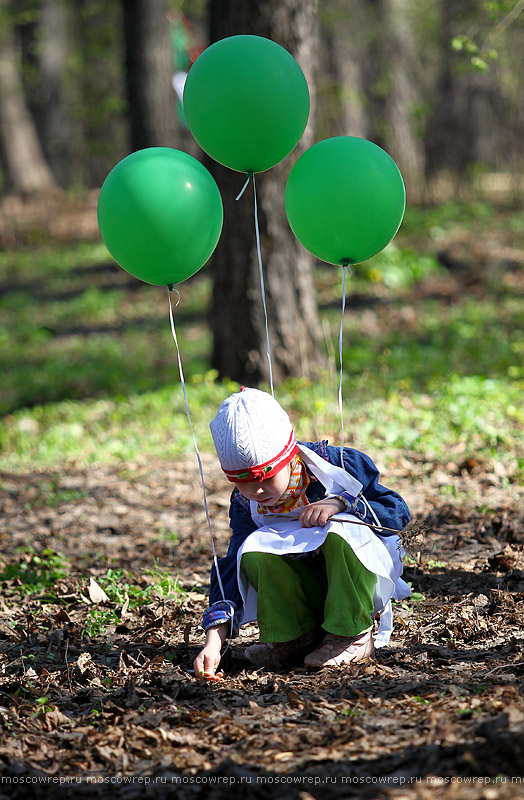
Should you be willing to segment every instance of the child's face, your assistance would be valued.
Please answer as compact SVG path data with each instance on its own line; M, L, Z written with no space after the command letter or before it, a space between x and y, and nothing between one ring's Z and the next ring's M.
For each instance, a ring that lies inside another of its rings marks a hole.
M255 501L260 504L266 506L274 506L288 487L290 479L291 466L288 464L275 475L262 481L251 481L235 483L235 485L239 491L246 499Z

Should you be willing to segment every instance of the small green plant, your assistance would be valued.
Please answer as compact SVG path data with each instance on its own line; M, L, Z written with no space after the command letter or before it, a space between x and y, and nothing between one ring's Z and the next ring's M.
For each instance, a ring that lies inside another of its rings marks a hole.
M145 574L152 576L152 582L151 586L152 592L157 594L164 599L172 599L176 600L183 596L186 592L179 584L169 571L159 568L157 563L153 570L145 570Z
M41 594L50 590L58 580L66 576L69 566L63 555L48 548L37 554L32 548L19 548L16 552L21 554L19 560L6 564L0 573L0 581L12 581L12 589L24 595L35 594Z
M102 708L98 706L94 706L89 713L89 724L94 727L97 727L99 722L102 715Z
M117 612L113 609L103 609L96 607L90 609L88 616L82 631L82 635L91 638L95 638L105 631L108 626L112 624L117 625L120 621Z
M68 504L80 499L84 499L89 496L87 492L74 489L58 489L52 494L47 496L47 505L54 508L64 504Z
M34 484L35 491L31 497L30 501L26 501L27 508L36 507L48 506L52 508L56 508L62 505L75 502L76 500L83 499L89 496L88 492L76 489L69 489L60 486L61 478L60 472L53 473L53 475L42 480L37 480Z
M168 570L161 570L156 563L154 569L144 571L144 575L151 576L151 580L144 585L140 585L133 581L124 570L109 568L105 576L99 579L100 585L104 590L112 603L123 603L129 600L129 607L133 608L150 604L157 596L168 599L177 599L185 592Z
M179 536L178 532L169 530L168 528L161 528L158 533L158 538L159 540L167 543L168 542L174 545L179 544Z
M481 715L483 710L480 706L475 708L463 708L459 709L459 713L460 717L464 719L468 719L475 715Z
M343 708L339 715L349 718L353 719L362 716L362 712L360 709L351 707Z
M419 695L412 695L412 699L421 704L422 705L427 705L431 704L431 700L428 699Z
M48 702L49 698L47 696L43 696L36 699L37 709L33 715L34 718L40 714L45 714L52 711L52 706Z
M151 604L159 599L178 600L185 592L169 571L160 569L156 563L155 568L151 570L145 570L143 575L152 576L145 585L139 585L122 569L109 568L103 577L98 578L99 585L106 593L110 603L120 607L127 602L129 609L135 609ZM102 608L97 605L89 609L88 617L83 628L83 634L93 638L99 635L111 624L118 625L120 621L119 608Z

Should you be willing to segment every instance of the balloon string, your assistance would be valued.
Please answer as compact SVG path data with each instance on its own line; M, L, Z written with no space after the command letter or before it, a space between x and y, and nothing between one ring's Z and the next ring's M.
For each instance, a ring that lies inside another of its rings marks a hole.
M266 339L266 350L268 362L270 387L272 396L274 397L274 392L272 366L267 311L264 282L259 227L257 198L255 178L253 173L254 203L254 214L257 252L261 290L264 314Z
M177 306L180 298L179 292L171 286L168 287L169 310L171 329L177 352L178 366L185 404L187 417L188 419L198 463L202 488L204 507L212 546L213 558L222 599L226 601L225 595L220 574L212 529L208 507L204 476L203 468L189 409L181 358L175 326L171 297L171 292L176 291L178 295Z
M269 333L267 307L266 302L262 260L260 238L258 215L258 209L255 178L255 174L249 171L247 179L242 189L236 199L238 201L244 193L251 179L253 180L254 198L254 214L257 254L262 300L264 314L266 341L266 350L268 362L269 378L272 396L274 397L274 391L272 367Z
M247 174L247 179L245 183L240 192L235 199L237 201L242 197L248 186L250 181L253 176L253 173L249 172Z
M343 395L342 391L343 375L343 325L346 302L346 287L345 282L347 270L349 276L352 274L348 263L343 262L342 269L342 301L341 316L339 332L339 362L340 368L339 385L338 398L341 427L341 439L340 452L341 466L344 467L344 429L343 406Z

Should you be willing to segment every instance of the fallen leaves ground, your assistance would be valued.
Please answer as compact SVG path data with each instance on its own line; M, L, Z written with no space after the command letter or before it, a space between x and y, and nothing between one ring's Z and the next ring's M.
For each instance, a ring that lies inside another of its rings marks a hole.
M452 505L443 503L438 488L443 469L404 456L392 461L387 483L405 495L415 515L415 529L408 534L410 559L406 571L416 598L397 606L392 644L367 663L315 673L251 671L242 659L243 647L257 636L255 628L246 628L224 656L225 681L213 684L196 682L189 670L204 638L198 626L203 608L211 553L195 459L43 474L2 475L0 541L5 565L31 555L16 553L19 547L62 553L72 570L55 584L56 597L20 594L16 579L4 580L0 609L0 798L23 796L35 783L39 796L134 797L150 796L221 797L233 791L243 797L274 798L389 797L419 799L444 795L461 800L524 796L521 778L524 772L524 525L521 494L498 477L467 465L451 478L457 491ZM121 568L145 585L154 562L158 569L169 568L187 593L170 600L152 595L144 606L109 603L94 590L109 568ZM228 487L212 458L204 458L208 498L219 554L226 547ZM94 606L115 612L111 623L90 637L86 632L86 619Z

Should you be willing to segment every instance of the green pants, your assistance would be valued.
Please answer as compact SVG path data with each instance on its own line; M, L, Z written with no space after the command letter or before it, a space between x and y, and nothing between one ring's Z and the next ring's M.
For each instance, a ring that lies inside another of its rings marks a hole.
M260 630L260 642L279 642L290 641L301 636L317 626L331 633L343 636L356 636L372 628L373 598L376 575L365 568L343 538L334 533L329 533L320 549L321 556L311 555L298 558L267 553L251 552L242 555L241 568L250 583L257 590L257 618Z

